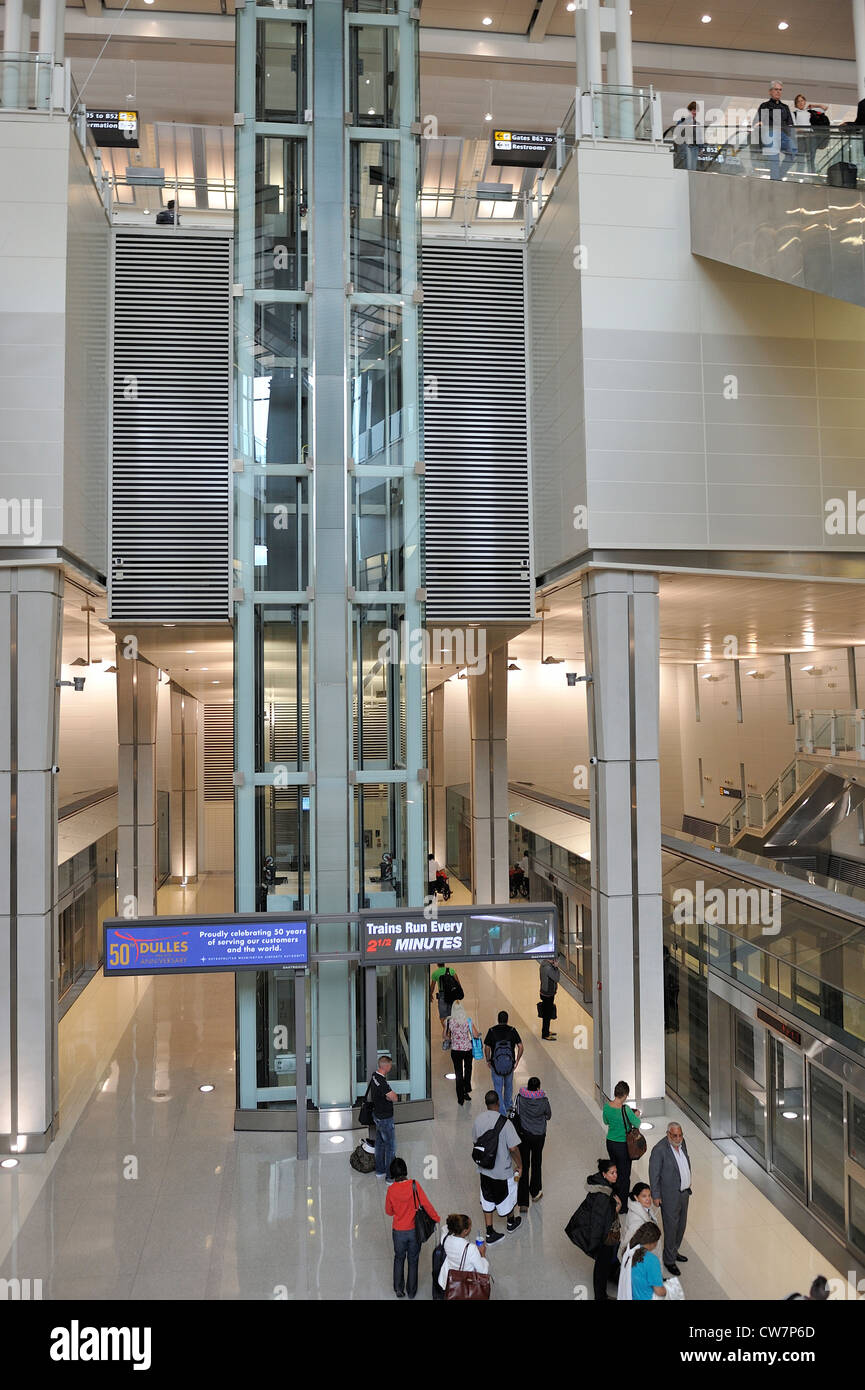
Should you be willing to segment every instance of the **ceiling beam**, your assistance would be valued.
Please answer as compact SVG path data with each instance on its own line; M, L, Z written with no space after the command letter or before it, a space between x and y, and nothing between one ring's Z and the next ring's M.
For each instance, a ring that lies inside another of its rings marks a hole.
M538 0L529 25L528 36L530 42L541 42L546 36L548 26L556 6L556 0Z
M103 11L103 5L102 0L84 0L84 10L87 17L96 19L102 17Z

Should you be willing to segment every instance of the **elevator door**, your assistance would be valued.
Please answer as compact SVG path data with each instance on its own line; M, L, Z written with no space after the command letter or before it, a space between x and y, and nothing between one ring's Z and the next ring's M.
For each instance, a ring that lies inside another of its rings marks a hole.
M767 1102L766 1079L766 1030L734 1009L733 1014L734 1039L732 1112L734 1119L734 1134L738 1141L762 1163L766 1163L766 1124Z
M784 1180L801 1197L806 1197L805 1168L805 1136L806 1128L804 1074L804 1057L773 1035L769 1041L771 1059L770 1120L770 1160L773 1172Z

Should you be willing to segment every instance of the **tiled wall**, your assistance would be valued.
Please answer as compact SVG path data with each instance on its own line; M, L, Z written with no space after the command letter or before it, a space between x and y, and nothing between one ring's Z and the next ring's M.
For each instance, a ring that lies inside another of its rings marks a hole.
M537 568L541 573L584 550L586 537L573 530L573 506L588 504L588 542L594 547L761 549L862 548L862 536L829 535L824 525L826 501L857 487L865 498L865 310L694 256L690 252L688 175L673 169L668 152L626 147L581 147L540 220L529 247L536 493ZM585 449L575 422L580 415L580 375L584 378ZM584 247L582 269L572 265L575 246Z

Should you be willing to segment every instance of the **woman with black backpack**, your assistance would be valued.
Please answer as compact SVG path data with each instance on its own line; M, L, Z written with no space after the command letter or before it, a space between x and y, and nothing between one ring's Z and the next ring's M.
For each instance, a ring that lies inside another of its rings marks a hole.
M609 1159L598 1160L598 1171L586 1178L588 1192L583 1202L574 1214L565 1229L569 1240L594 1259L593 1286L595 1302L608 1300L607 1283L618 1276L617 1248L620 1240L619 1214L621 1207L615 1188L618 1176L615 1163Z

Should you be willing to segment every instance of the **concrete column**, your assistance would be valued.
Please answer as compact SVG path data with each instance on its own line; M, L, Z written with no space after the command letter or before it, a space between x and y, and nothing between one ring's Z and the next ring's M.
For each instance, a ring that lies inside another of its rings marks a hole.
M444 683L431 690L428 697L429 716L428 745L430 772L429 819L428 837L431 851L442 866L446 864L447 843L444 728L445 688Z
M618 83L623 86L633 86L632 37L631 33L630 0L615 0L616 48L616 70Z
M57 24L57 0L39 0L37 51L41 54L53 55L55 51L55 40ZM52 70L47 68L39 71L38 81L37 104L38 108L47 108L50 102L52 83Z
M65 0L56 0L56 12L54 36L54 48L55 64L62 64L65 59L65 35L66 7Z
M120 914L136 917L156 915L157 862L156 755L158 670L143 659L124 658L124 644L117 644L118 755L118 907Z
M592 835L591 865L595 974L596 1085L609 1098L618 1080L628 1081L633 1099L645 1110L661 1113L665 1095L662 960L661 836L659 766L659 632L658 581L655 575L597 570L583 579L584 638L590 696L588 703L590 768Z
M0 1151L41 1151L51 1142L57 1106L56 907L57 821L55 768L58 745L63 578L59 570L45 568L0 570Z
M171 777L169 798L170 816L170 853L172 878L183 883L194 881L197 877L198 831L198 701L172 682L170 689L171 751Z
M852 0L855 57L856 67L856 98L857 102L865 96L865 0Z
M474 901L481 903L508 903L509 897L507 750L507 652L504 646L487 656L485 671L469 675L469 713L471 748L472 876Z
M599 0L586 0L586 4L583 28L585 47L586 75L587 84L601 85L603 81L600 19L599 10Z

